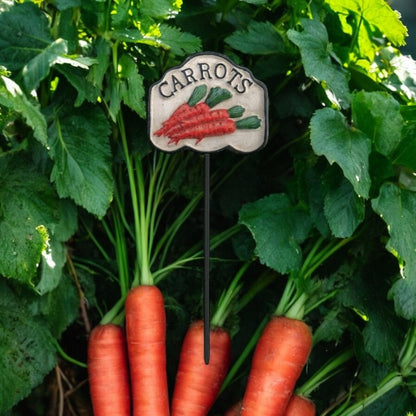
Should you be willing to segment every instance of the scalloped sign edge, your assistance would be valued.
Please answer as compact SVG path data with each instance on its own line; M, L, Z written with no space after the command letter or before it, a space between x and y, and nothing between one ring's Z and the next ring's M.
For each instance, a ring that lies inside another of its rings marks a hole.
M202 52L191 55L181 65L168 69L160 80L151 85L149 90L148 113L148 131L151 142L157 148L165 152L174 152L185 148L204 153L216 152L225 149L229 149L239 153L250 153L265 147L268 139L268 95L266 85L255 78L250 70L236 64L227 56L214 52Z

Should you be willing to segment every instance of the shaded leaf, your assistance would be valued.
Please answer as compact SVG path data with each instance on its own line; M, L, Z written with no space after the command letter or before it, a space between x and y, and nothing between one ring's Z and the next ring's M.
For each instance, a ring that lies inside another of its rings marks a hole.
M400 111L400 105L391 95L381 92L369 92L361 91L353 95L352 104L352 119L355 125L369 137L373 142L377 151L386 156L392 153L401 141L402 131L404 125L404 121Z
M47 178L38 172L29 159L20 154L0 156L0 176L2 180L0 184L0 245L2 249L0 253L0 275L15 279L26 284L32 285L37 272L41 257L47 246L51 226L59 222L59 214L57 208L57 197Z
M271 23L267 21L262 22L252 21L248 25L246 30L238 30L224 40L231 47L241 52L249 54L258 55L281 54L285 52L285 45L283 39ZM260 38L262 42L258 42Z
M324 155L330 164L337 163L341 168L345 176L353 186L356 193L361 197L368 198L371 182L369 171L369 156L371 149L371 143L368 137L360 131L348 125L344 116L338 111L329 108L325 108L316 111L310 122L311 132L311 142L313 149L317 155Z
M251 203L245 204L239 213L239 221L249 229L256 243L255 253L259 256L260 262L281 273L286 273L299 267L302 259L302 252L299 244L305 240L311 228L311 222L307 213L302 209L292 205L286 194L274 194Z
M92 83L86 75L86 71L84 69L70 65L60 65L56 67L57 71L64 75L70 84L74 87L78 94L73 104L76 108L80 106L86 101L93 103L95 103L100 95L100 91L98 87Z
M145 92L143 84L143 77L138 72L137 66L133 60L129 55L125 54L120 58L119 65L121 67L120 74L120 82L119 86L120 90L120 94L125 104L140 115L144 119L146 115L146 107L144 99Z
M63 274L58 286L51 291L41 296L30 293L25 294L25 303L31 316L39 316L45 324L54 338L59 338L67 327L77 318L78 314L79 302L78 293L74 284L70 276Z
M402 278L396 281L393 285L390 293L394 300L396 310L397 314L408 319L416 319L416 304L414 300L416 296L416 241L414 237L416 230L416 193L400 188L392 183L386 183L381 187L379 196L372 200L372 207L386 223L390 237L386 247L398 260L402 274Z
M324 206L325 216L333 235L338 238L343 238L350 237L354 232L360 223L364 220L365 208L364 200L355 193L351 183L344 178L342 178L340 183L328 190L325 196L325 204Z
M21 69L25 65L52 42L47 19L40 9L34 4L30 2L26 2L21 4L16 3L6 11L0 14L0 64L13 71Z
M54 162L54 166L51 173L51 180L56 183L57 191L61 198L70 197L78 204L91 213L100 216L104 215L112 199L113 183L111 164L111 152L109 142L110 125L107 119L101 110L97 107L84 105L67 113L62 109L55 114L54 120L49 129L50 155Z
M55 350L52 341L52 337L46 325L31 314L25 305L7 286L4 280L0 280L0 366L1 370L0 375L0 413L3 414L9 409L29 394L33 388L37 386L54 366L56 361Z
M180 28L172 26L165 24L161 24L160 27L161 34L157 41L162 47L166 47L171 50L172 53L178 56L182 56L194 53L200 51L202 47L202 43L200 38L192 34L187 32L183 32Z
M82 0L56 0L56 4L58 9L62 11L70 8L80 7L82 4Z
M49 74L50 68L52 66L60 60L62 55L66 54L68 49L66 40L58 39L49 45L42 51L28 62L23 68L23 76L25 85L28 91L30 91L37 88L42 80Z

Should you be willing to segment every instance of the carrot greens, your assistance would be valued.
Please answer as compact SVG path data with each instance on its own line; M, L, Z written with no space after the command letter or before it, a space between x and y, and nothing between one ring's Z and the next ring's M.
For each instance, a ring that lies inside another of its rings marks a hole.
M120 395L112 401L126 411L126 391L133 386L122 369L127 299L133 288L158 287L164 300L166 364L158 379L168 381L170 407L183 336L202 311L203 157L187 151L164 154L150 147L148 101L151 86L183 64L176 78L165 78L177 104L153 132L160 140L172 141L172 149L228 134L249 139L264 122L250 109L252 85L242 77L244 67L268 87L268 145L257 152L243 155L225 150L212 156L211 238L212 327L221 325L230 332L225 344L231 351L220 367L221 391L212 393L207 406L213 414L223 414L243 398L256 348L271 316L300 321L310 327L312 349L289 398L306 395L321 416L415 415L416 225L416 63L411 44L413 26L405 27L396 3L384 0L215 1L193 0L108 0L0 1L0 415L92 414L90 388L102 391L105 386L88 374L88 339L97 337L94 328L109 329L114 347L92 345L92 368L109 369ZM204 51L226 55L231 64L225 66L203 62L191 69L189 56Z

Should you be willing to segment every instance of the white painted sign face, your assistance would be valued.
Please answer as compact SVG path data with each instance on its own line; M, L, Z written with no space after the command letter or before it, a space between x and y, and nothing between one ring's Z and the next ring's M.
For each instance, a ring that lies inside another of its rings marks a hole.
M186 147L204 153L217 151L228 148L245 154L261 148L266 144L268 132L268 108L267 89L263 83L255 79L250 71L233 63L228 57L214 53L201 53L190 56L181 66L172 68L165 73L162 79L151 86L149 100L149 133L152 143L160 150L170 152Z

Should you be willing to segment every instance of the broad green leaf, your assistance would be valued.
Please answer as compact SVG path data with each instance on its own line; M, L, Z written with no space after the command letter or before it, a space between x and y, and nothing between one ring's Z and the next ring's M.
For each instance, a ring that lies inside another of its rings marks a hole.
M345 108L349 108L350 96L347 73L340 64L339 60L331 49L326 28L323 23L316 20L301 19L303 30L299 32L293 29L288 30L288 36L291 41L299 47L306 76L311 78L322 84L329 99L338 106Z
M52 225L59 223L59 217L57 197L46 177L39 173L34 166L32 160L19 153L14 155L3 155L0 159L0 176L2 180L0 184L0 244L1 248L0 255L0 275L15 279L31 286L38 271L38 267L42 254L46 250Z
M394 300L397 314L407 319L416 319L416 304L414 300L416 297L416 241L414 237L416 232L416 193L400 188L392 183L386 183L381 187L379 196L372 201L372 207L386 223L390 237L387 243L386 247L398 260L400 266L402 277L394 283L391 290L391 294Z
M13 71L21 69L25 65L33 58L48 46L52 41L46 16L42 12L39 7L29 1L21 4L15 3L15 5L8 10L0 14L0 64Z
M251 4L256 5L260 5L269 3L268 2L268 0L240 0L240 1Z
M356 194L350 182L343 178L340 183L328 190L325 196L325 204L324 209L326 218L333 235L338 238L343 238L350 237L354 232L358 226L364 219L365 209L364 200Z
M119 59L119 72L117 77L112 77L111 82L106 91L107 95L106 98L109 103L109 112L113 120L116 120L122 101L142 118L145 118L146 114L146 108L144 100L145 91L143 84L143 78L139 73L135 62L129 55L125 54Z
M400 93L408 100L414 103L416 99L416 61L410 56L402 55L396 51L386 47L382 52L382 59L388 63L388 71L392 73L382 81L391 91Z
M129 0L122 0L114 4L115 9L111 16L111 18L112 26L117 29L121 29L125 28L128 24L129 20L129 14L131 5L131 1ZM99 39L103 40L103 38Z
M413 416L416 408L416 400L406 385L402 386L396 387L385 393L370 405L366 406L359 414L359 416L397 416L401 415L406 416Z
M146 107L144 99L145 92L143 84L143 77L138 72L137 66L133 60L129 55L125 54L119 59L120 74L120 93L123 99L124 103L143 118L146 116Z
M62 55L66 54L68 50L66 41L62 39L58 39L46 47L46 48L33 58L24 66L22 71L25 85L27 90L30 91L37 88L39 84L49 73L51 66L58 62Z
M349 16L353 14L357 22L361 22L359 26L359 31L364 31L369 30L373 27L377 28L384 36L397 46L401 46L405 45L405 40L407 36L407 30L400 19L400 15L390 7L387 1L383 0L324 0L330 7L341 16ZM369 35L371 39L371 32Z
M0 88L0 104L13 110L21 114L26 122L33 130L35 138L41 143L46 146L47 142L47 126L46 121L40 110L38 105L31 100L24 94L19 85L9 78L1 75Z
M22 301L9 289L4 280L0 280L0 367L3 371L0 371L0 413L3 414L30 393L32 389L38 385L53 367L56 361L55 349L52 342L52 337L47 327L43 321L33 316Z
M353 257L348 260L352 266L348 265L342 269L347 272L343 282L343 287L337 292L337 300L349 309L355 311L357 315L361 317L363 329L360 335L363 343L362 347L366 353L379 363L388 365L394 363L400 350L405 331L402 319L395 314L393 303L387 300L387 294L390 287L388 281L381 275L387 267L372 263L380 259L380 254L371 252L373 248L369 248L367 255L367 266L355 265Z
M104 215L112 199L113 185L109 139L110 128L108 120L99 108L89 105L85 105L67 112L63 108L55 114L53 122L49 128L50 155L54 162L50 180L56 183L57 191L61 198L69 197L73 199L77 205L84 207L89 212L98 216Z
M345 176L352 184L356 193L361 197L368 198L371 182L369 171L369 155L371 151L371 141L364 133L348 125L344 116L338 111L329 108L325 108L316 111L311 120L310 126L311 130L311 142L314 152L318 155L324 155L330 164L335 163L339 165Z
M405 127L402 133L403 137L401 142L397 148L394 155L394 163L399 166L404 166L411 169L414 172L416 172L416 124L412 124Z
M260 55L281 54L285 52L285 45L283 39L273 25L267 21L260 22L252 20L248 25L246 30L238 30L226 38L225 41L228 45L237 50L244 53L256 55Z
M302 260L302 253L300 245L307 237L311 227L311 222L309 216L303 209L293 206L286 194L273 194L254 202L250 203L243 206L239 213L239 221L249 229L255 241L256 245L255 253L263 264L281 273L285 273L299 268Z
M315 226L323 236L330 236L330 229L325 214L324 209L325 191L324 186L324 182L321 174L317 172L313 169L308 169L305 174L305 186L307 191L307 195L310 215L312 221Z
M98 86L92 84L88 78L87 78L85 69L77 67L70 65L60 65L56 67L56 70L65 76L68 81L76 90L78 94L76 98L74 103L73 103L75 107L79 107L86 101L93 103L96 103L98 96L99 98L100 92Z
M114 31L113 35L115 39L125 42L132 43L140 43L152 46L157 48L161 48L171 50L174 55L181 56L187 55L201 50L201 39L193 34L187 32L183 32L180 28L161 23L157 28L149 33L142 33L134 29L126 29Z
M67 327L77 318L79 311L79 295L71 277L64 273L58 286L51 291L41 296L34 293L25 293L25 302L31 316L37 316L41 317L54 337L59 338Z
M141 6L140 10L143 15L153 17L173 17L180 9L180 4L178 8L178 2L170 0L141 0Z
M91 66L88 74L85 78L101 91L104 78L108 70L110 63L111 45L108 41L103 38L99 38L94 46L96 56L96 60L95 64Z
M71 8L80 7L82 4L82 0L56 0L56 5L58 9L62 11Z
M67 253L65 245L67 240L76 232L77 226L77 211L75 206L72 201L65 199L61 199L58 204L59 214L59 222L50 225L48 229L50 230L49 239L42 254L41 261L39 266L38 281L34 290L40 294L46 293L56 288L62 279L63 268L66 262L66 255Z
M400 111L400 105L391 95L381 92L369 92L361 91L353 95L352 102L352 119L355 126L365 133L373 142L377 151L386 156L390 155L401 141L402 131L404 125L404 121Z
M323 316L322 321L316 329L314 329L314 344L316 344L323 341L330 342L332 341L339 342L346 329L347 325L346 319L341 315L339 310L335 309L330 310Z
M202 43L200 38L188 32L184 32L179 28L165 24L161 24L160 27L161 34L158 39L158 43L163 47L170 49L172 53L178 56L183 56L197 52L201 50Z

